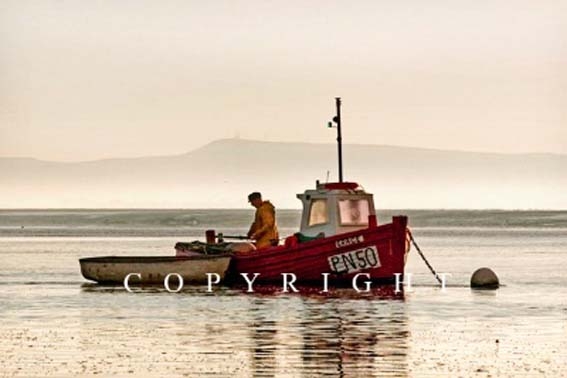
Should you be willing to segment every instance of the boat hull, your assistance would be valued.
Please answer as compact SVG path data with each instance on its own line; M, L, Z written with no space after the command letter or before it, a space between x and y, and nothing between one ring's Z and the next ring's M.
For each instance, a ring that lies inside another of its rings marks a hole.
M368 280L380 283L393 283L398 272L403 277L406 256L409 250L407 235L407 216L393 217L392 223L306 242L295 245L280 246L247 253L235 253L230 266L228 279L232 282L245 283L242 273L247 273L251 280L257 272L256 282L282 283L285 273L294 275L287 277L288 281L294 277L297 283L314 284L320 285L323 281L324 273L328 273L327 280L330 285L350 285L357 274L364 274L359 281Z
M227 255L217 256L202 255L198 256L179 257L159 256L134 256L122 257L112 256L104 257L84 258L79 260L82 274L86 279L105 284L123 283L125 277L132 272L141 274L141 280L136 277L131 279L131 284L163 284L166 276L171 273L176 273L182 276L185 283L207 283L207 273L217 273L223 280L228 269L231 257Z

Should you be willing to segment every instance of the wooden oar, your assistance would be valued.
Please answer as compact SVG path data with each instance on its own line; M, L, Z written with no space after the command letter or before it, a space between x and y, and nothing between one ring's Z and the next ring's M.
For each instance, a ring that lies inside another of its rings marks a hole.
M236 235L224 235L223 233L222 238L231 239L247 240L251 240L248 236Z

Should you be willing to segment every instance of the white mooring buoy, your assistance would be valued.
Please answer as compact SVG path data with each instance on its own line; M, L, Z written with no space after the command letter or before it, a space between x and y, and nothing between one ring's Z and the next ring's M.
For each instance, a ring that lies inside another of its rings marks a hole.
M471 277L471 281L470 282L471 288L486 289L497 289L499 286L499 280L496 274L489 268L484 267L476 270Z

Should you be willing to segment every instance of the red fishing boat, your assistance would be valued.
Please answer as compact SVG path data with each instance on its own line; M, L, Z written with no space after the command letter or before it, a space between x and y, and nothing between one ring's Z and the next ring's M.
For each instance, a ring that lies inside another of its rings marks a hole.
M402 280L409 246L409 239L406 216L395 216L390 223L378 224L372 194L367 192L355 182L343 182L342 167L342 147L340 107L342 100L336 98L337 114L328 127L336 126L337 132L339 171L339 182L329 183L316 183L316 187L297 195L303 206L303 210L299 232L284 239L283 245L256 250L251 244L247 244L250 248L236 248L231 251L233 255L229 268L227 279L234 283L246 283L245 279L266 283L280 283L284 280L307 284L351 285L354 279L386 283L395 282L397 273ZM178 255L187 255L195 245L190 243L177 243L176 250ZM209 232L207 243L201 251L215 251L215 236Z
M326 280L332 285L352 284L354 277L361 273L360 280L370 280L380 282L394 282L396 273L403 274L409 245L407 235L407 216L394 216L391 223L378 225L374 208L372 195L366 192L354 182L318 184L316 189L307 191L299 196L303 204L303 211L300 232L286 238L283 245L249 252L235 252L229 268L229 279L245 282L242 273L247 273L250 279L258 272L255 282L282 282L283 273L294 274L288 280L295 279L299 283L315 283L319 285Z

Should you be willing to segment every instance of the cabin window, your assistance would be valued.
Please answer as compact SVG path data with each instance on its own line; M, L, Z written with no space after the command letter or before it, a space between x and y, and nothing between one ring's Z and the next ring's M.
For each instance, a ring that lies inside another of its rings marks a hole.
M338 201L339 207L340 222L341 226L361 226L368 225L368 218L370 213L369 204L367 199L344 199Z
M328 223L327 199L313 199L311 203L310 211L309 216L309 221L308 225L311 226Z

